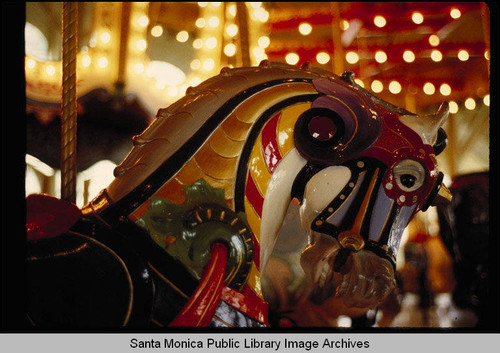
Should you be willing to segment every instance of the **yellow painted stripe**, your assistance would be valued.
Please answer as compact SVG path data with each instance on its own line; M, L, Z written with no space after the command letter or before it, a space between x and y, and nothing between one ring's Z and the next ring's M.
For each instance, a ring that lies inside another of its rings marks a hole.
M261 281L260 272L257 268L255 264L256 263L252 263L251 269L250 269L248 277L247 284L261 299L264 299L261 286Z
M261 195L264 197L266 192L269 181L271 177L265 162L262 152L262 148L261 135L259 134L251 153L249 160L249 169L252 174L252 177Z
M260 242L260 228L261 220L260 218L246 197L245 196L244 201L245 212L247 219L247 221L257 241Z
M286 83L288 84L283 84L267 89L261 91L255 95L242 102L235 112L236 117L241 121L247 123L252 123L264 113L266 109L290 97L305 94L311 94L318 93L312 84L306 83Z
M308 110L311 106L311 102L306 102L304 103L298 103L291 106L287 107L281 111L282 113L278 123L277 134L278 145L281 156L284 157L289 151L295 147L294 142L293 133L295 124L298 118L304 111Z

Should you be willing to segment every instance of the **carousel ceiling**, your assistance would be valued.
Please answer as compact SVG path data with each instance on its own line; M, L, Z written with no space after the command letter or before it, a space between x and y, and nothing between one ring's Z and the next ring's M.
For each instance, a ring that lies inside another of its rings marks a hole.
M157 110L168 105L183 95L187 89L216 74L225 66L257 65L262 59L300 65L307 62L338 74L348 70L354 73L358 83L387 101L417 113L426 113L445 100L450 101L452 115L461 116L449 130L464 141L478 145L474 158L479 158L488 147L490 35L489 11L486 3L470 2L255 2L195 2L171 3L159 2L109 3L79 3L78 23L77 92L82 116L92 96L96 90L104 90L114 97L115 114L101 113L103 124L112 115L116 121L124 110L117 102L140 105L134 126L141 126L155 116ZM61 96L61 3L26 3L26 53L25 58L27 111L47 126L58 113ZM449 153L458 154L462 146L459 142ZM484 167L489 162L483 158L480 162Z

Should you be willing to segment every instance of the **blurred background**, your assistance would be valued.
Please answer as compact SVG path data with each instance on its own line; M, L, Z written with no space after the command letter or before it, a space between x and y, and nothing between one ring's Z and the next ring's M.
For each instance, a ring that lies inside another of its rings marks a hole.
M450 102L450 117L444 127L448 136L448 147L437 159L445 176L445 184L450 187L454 179L462 175L489 172L490 120L490 15L488 5L478 2L141 2L79 2L78 10L77 96L78 100L76 204L81 207L112 181L114 168L126 155L132 146L131 137L141 132L154 119L158 109L166 107L184 95L187 88L218 74L223 67L254 66L264 60L284 62L293 65L311 64L339 75L346 71L354 72L357 83L388 102L419 114L435 112L442 101ZM26 154L26 195L40 192L60 197L62 42L62 2L27 2L25 6ZM413 230L407 230L405 242L418 243L406 255L417 258L426 243L425 261L430 261L434 286L426 290L438 293L452 293L454 286L451 257L439 237L440 230L437 210L431 210L416 221ZM403 252L400 268L409 268Z

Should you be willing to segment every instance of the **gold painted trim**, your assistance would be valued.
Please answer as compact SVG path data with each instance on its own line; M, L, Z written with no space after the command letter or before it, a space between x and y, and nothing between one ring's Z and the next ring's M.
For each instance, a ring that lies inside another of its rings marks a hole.
M373 175L369 186L354 222L351 230L359 235L361 234L362 225L367 213L369 202L371 198L377 179L379 172L379 168L377 168Z
M38 257L34 256L27 258L28 261L35 261L49 259L62 256L73 254L75 254L87 248L89 244L85 243L76 248L76 249L65 252L62 252L47 256L42 257Z
M149 262L148 261L148 266L165 282L170 286L182 296L187 299L189 299L189 297L181 290L165 277Z

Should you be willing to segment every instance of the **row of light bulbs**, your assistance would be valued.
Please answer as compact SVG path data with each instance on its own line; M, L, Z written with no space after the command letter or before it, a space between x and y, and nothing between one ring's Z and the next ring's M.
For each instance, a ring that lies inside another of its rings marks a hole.
M264 34L258 39L257 44L252 50L257 62L268 58L264 51L270 44L270 38ZM213 59L207 58L202 61L196 58L192 61L190 66L193 71L201 70L210 71L216 67ZM214 49L217 45L217 38L209 37L204 39L198 38L193 41L193 47L198 50L204 46L209 49ZM110 43L112 38L109 32L104 31L91 38L89 46L94 48L97 44L97 40L104 46ZM180 89L176 87L168 87L167 94L173 97L185 90L189 85L195 86L203 80L195 76ZM201 18L197 19L197 25L200 29L205 26L216 27L221 24L219 18L214 16L207 19ZM131 41L131 48L139 52L145 51L147 47L147 42L141 38L135 41ZM60 75L61 68L52 64L45 64L45 72L48 77ZM93 61L89 54L84 52L80 57L79 64L83 69L91 66ZM143 15L131 23L136 26L146 28L149 24L149 18ZM388 88L389 92L396 94L400 93L402 89L401 84L394 80L389 83ZM225 32L231 37L237 36L239 29L236 24L232 23L225 27ZM321 52L316 55L317 62L322 65L328 63L331 58L327 52ZM228 43L223 50L228 57L234 56L238 50L235 44ZM104 69L109 65L106 55L102 55L95 60L97 68ZM384 86L379 80L373 80L370 87L373 92L378 93L383 92ZM285 58L286 62L292 65L297 64L300 59L297 53L288 53ZM302 22L299 26L299 32L305 36L312 32L312 25ZM346 54L346 62L353 64L359 61L358 53L351 51ZM435 94L436 88L432 83L428 82L423 85L423 93L430 95ZM444 82L439 88L439 92L444 96L449 96L452 88ZM180 42L187 42L190 34L186 31L180 31L175 38ZM142 63L136 63L133 67L133 71L138 74L142 74L148 70ZM382 51L378 51L375 55L375 60L381 63L387 61L387 55ZM406 50L403 55L403 59L407 62L411 62L416 58L412 51ZM158 37L162 35L164 29L160 26L155 26L150 30L153 36ZM32 58L27 58L26 65L27 69L33 69L38 63ZM433 46L439 45L439 38L435 35L431 35L428 42ZM460 60L465 61L470 55L463 49L458 56ZM219 7L221 3L212 3L197 3L201 7L210 6ZM252 8L256 11L263 9L260 3L250 3ZM375 16L374 22L382 26L382 16ZM236 12L236 5L232 4L229 8L229 12L233 11L234 16ZM157 84L157 89L165 89L167 85ZM364 87L364 83L357 78L357 83ZM430 54L434 61L438 61L436 55ZM456 18L460 17L452 8L452 12ZM485 58L489 60L489 53L485 51ZM344 22L344 28L348 28L348 23ZM483 98L489 102L489 95ZM259 20L264 21L266 16Z

